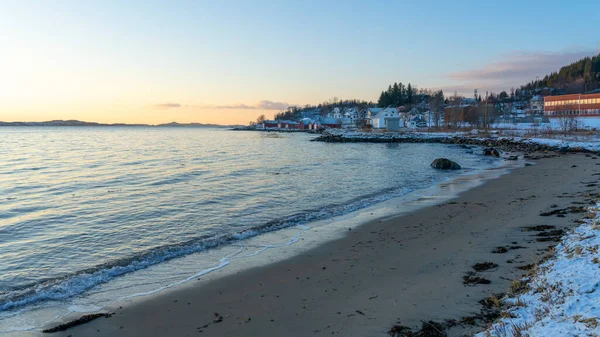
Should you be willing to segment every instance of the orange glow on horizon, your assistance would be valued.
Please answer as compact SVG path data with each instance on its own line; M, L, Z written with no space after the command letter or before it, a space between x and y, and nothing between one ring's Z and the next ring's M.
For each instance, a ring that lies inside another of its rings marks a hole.
M174 122L230 125L239 124L245 125L252 121L262 114L268 119L272 118L277 111L257 109L217 109L186 107L169 108L161 109L150 106L139 108L124 108L118 109L109 107L92 109L80 108L59 109L55 111L44 111L13 109L0 109L0 121L7 122L35 122L55 120L78 120L87 122L110 123L143 124L157 124Z

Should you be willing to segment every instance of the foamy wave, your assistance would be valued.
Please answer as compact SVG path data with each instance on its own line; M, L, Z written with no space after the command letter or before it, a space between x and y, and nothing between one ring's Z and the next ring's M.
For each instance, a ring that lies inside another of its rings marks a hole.
M408 193L416 189L401 188L371 195L342 204L328 206L321 209L295 214L282 219L276 220L238 232L210 238L201 238L179 244L157 248L130 258L111 262L68 276L47 281L5 293L0 295L0 311L6 311L45 301L62 300L78 295L96 286L107 282L116 277L155 265L162 262L226 244L231 244L266 233L297 225L302 225L314 221L322 220L346 214ZM189 278L191 279L226 266L229 262L225 259L218 265L203 271ZM183 280L167 287L173 286L188 281ZM133 297L147 295L147 293L131 295ZM162 288L152 292L159 292ZM265 250L271 247L265 246Z

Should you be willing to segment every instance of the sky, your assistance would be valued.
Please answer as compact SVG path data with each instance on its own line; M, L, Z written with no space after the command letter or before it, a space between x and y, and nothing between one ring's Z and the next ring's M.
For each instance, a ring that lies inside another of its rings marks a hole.
M110 123L118 122L155 124L174 121L228 124L245 124L262 114L268 117L290 105L317 104L335 97L376 101L381 91L394 82L411 83L420 88L443 89L448 96L456 91L470 97L476 87L479 92L509 90L584 57L600 53L600 39L596 25L600 18L600 2L585 0L571 2L548 0L508 1L298 1L294 0L210 1L98 1L56 1L0 0L0 121L41 121L57 119L73 119Z

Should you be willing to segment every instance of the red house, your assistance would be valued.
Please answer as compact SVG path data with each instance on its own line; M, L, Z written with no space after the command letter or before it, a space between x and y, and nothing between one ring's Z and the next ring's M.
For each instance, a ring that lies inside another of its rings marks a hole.
M276 121L265 120L263 124L263 128L277 128L278 126L278 122Z

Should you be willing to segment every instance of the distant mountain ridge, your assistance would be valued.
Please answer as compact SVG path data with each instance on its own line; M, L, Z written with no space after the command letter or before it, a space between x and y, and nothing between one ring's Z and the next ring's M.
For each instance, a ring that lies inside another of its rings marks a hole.
M106 127L108 126L113 127L117 126L130 127L202 127L206 128L211 127L216 128L231 127L235 127L240 125L224 125L214 124L192 123L182 123L172 122L155 125L147 124L137 124L115 123L110 124L106 123L88 122L76 120L51 120L53 121L33 122L4 122L0 121L0 126L77 126L100 127Z

